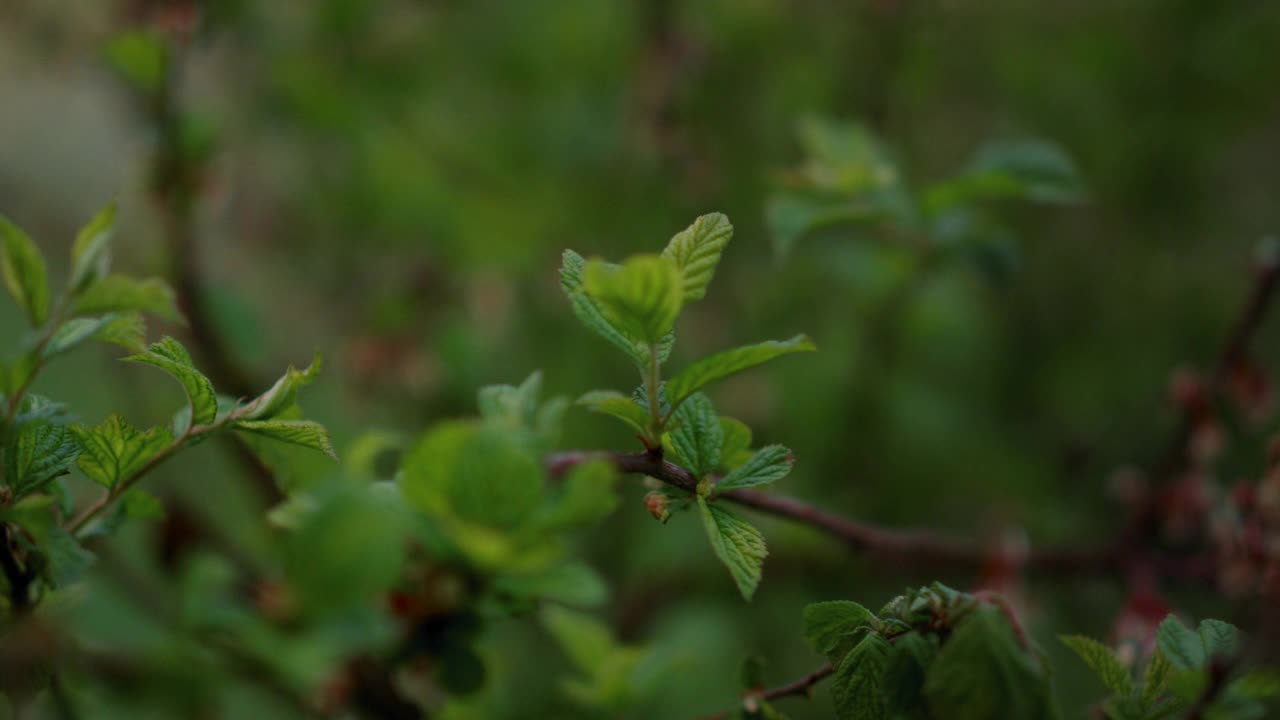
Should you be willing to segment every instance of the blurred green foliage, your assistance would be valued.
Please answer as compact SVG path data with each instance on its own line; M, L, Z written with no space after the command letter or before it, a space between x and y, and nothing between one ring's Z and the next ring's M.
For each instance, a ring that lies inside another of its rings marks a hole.
M343 466L271 443L258 449L297 504L268 506L225 445L205 443L153 477L168 520L126 527L99 557L93 602L66 616L92 650L123 650L137 663L74 697L96 717L290 716L288 699L245 679L264 656L295 686L328 688L338 666L401 641L385 610L359 602L371 588L397 588L401 614L450 619L417 642L460 671L441 685L472 689L483 664L483 690L464 699L420 698L449 718L567 717L627 703L633 717L687 717L727 707L739 693L738 662L762 653L776 682L812 671L816 656L802 642L802 608L817 600L849 597L873 606L935 578L969 588L972 572L870 564L804 527L761 519L771 554L753 604L734 594L695 523L653 524L638 483L619 483L623 505L599 526L563 535L523 526L520 549L548 574L503 579L502 610L537 617L480 624L467 607L475 579L446 567L403 578L401 532L416 521L387 510L383 491L426 427L474 414L476 389L541 372L545 395L574 397L595 387L632 388L638 381L613 348L576 325L555 274L565 247L616 259L645 251L713 209L734 218L734 248L716 270L716 291L684 312L672 367L743 341L807 332L823 351L743 374L707 391L718 412L746 423L757 446L785 442L798 458L786 490L853 517L992 538L1015 526L1039 544L1101 538L1122 523L1116 468L1157 461L1179 419L1165 398L1172 368L1212 365L1246 291L1253 243L1280 226L1272 159L1280 152L1274 85L1280 7L1264 2L1011 2L647 0L620 2L125 0L88 6L63 0L14 0L0 8L0 209L39 242L56 277L75 275L62 246L96 209L118 198L117 265L173 278L189 259L175 235L190 226L211 330L260 392L282 367L320 352L331 362L306 395L306 413L332 428ZM1121 582L1037 578L1009 590L1026 596L1024 623L1047 652L1065 717L1080 717L1094 682L1052 636L1063 631L1105 637L1126 591ZM77 400L78 420L91 428L118 411L142 427L168 424L181 389L151 382L146 370L91 351L58 359L32 390ZM490 525L512 526L459 491L464 473L424 480L413 510L454 518L423 545L486 562ZM1213 470L1212 493L1260 474L1271 424L1240 416ZM635 448L632 430L576 408L566 412L558 448ZM520 456L473 421L433 429L438 442L493 443L487 462ZM1212 591L1169 586L1168 598L1200 617L1241 612ZM528 606L567 587L576 607L609 598L591 617ZM21 338L32 303L0 308L3 337ZM793 718L830 716L824 690L817 701L779 704ZM519 495L525 510L565 501L541 483ZM1256 337L1255 356L1274 358L1280 333L1269 324ZM208 648L230 636L252 657L215 657ZM246 564L267 581L248 589L237 581ZM311 588L301 609L289 584Z

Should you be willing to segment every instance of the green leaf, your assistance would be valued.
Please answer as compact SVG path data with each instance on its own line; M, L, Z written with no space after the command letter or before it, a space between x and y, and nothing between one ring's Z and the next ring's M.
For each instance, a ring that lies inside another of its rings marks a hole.
M1156 648L1144 672L1142 692L1142 706L1148 709L1154 706L1167 688L1167 683L1172 667L1163 653Z
M79 316L97 315L113 312L143 312L175 322L181 321L181 315L177 307L173 291L163 280L156 278L140 280L121 275L110 275L95 280L86 286L76 297L72 307L72 314Z
M738 467L751 458L752 454L749 449L753 439L750 427L738 420L731 417L721 416L720 421L722 435L724 439L720 454L722 466L731 470Z
M584 276L586 261L572 250L565 250L562 256L562 265L560 270L561 286L567 297L576 316L583 325L624 352L639 367L646 367L648 363L648 349L635 339L627 336L622 330L607 319L597 303L586 292L584 286Z
M79 231L72 247L71 256L71 271L68 284L73 293L82 289L91 282L108 274L110 263L110 243L115 231L117 208L113 201L101 210Z
M876 620L875 614L859 604L851 601L827 601L807 605L803 611L804 625L804 634L807 640L816 651L827 656L835 664L850 651L861 637L858 631L866 631Z
M126 492L122 499L122 507L127 517L134 519L141 519L156 520L165 518L165 508L160 499L145 491L135 487Z
M25 232L0 214L0 249L3 253L0 257L0 269L9 292L19 306L25 313L31 325L37 327L43 325L48 316L49 306L49 292L45 262L39 250Z
M883 680L886 708L891 718L919 718L928 716L923 694L926 673L937 653L935 638L913 631L895 637Z
M1200 622L1198 633L1203 644L1206 660L1219 656L1231 656L1236 652L1239 642L1239 630L1233 625L1219 620L1207 619Z
M537 573L529 575L503 574L493 579L494 587L501 592L523 599L536 600L548 600L580 607L598 607L608 599L608 589L603 579L590 566L580 563L562 563Z
M1109 691L1121 696L1129 696L1133 691L1132 679L1128 668L1124 666L1109 647L1089 637L1078 635L1062 635L1059 639L1074 651L1094 672Z
M552 605L543 609L541 616L542 624L573 663L576 668L585 674L591 675L614 653L617 645L608 626L592 615Z
M835 704L836 716L840 720L887 720L883 679L889 663L890 643L878 634L870 633L857 644L838 665L833 678L832 692Z
M649 420L648 413L630 397L614 391L604 390L595 390L582 395L575 404L582 405L590 411L609 415L619 419L633 428L639 433L646 434Z
M98 318L73 318L60 325L50 338L43 351L44 358L48 359L67 352L86 341L95 339L119 345L136 351L142 349L144 328L141 316L135 313L122 314L112 313Z
M559 496L553 501L549 511L542 522L543 526L554 529L585 527L595 523L612 513L620 502L615 489L617 474L613 464L601 459L580 464L574 467L565 480Z
M80 580L93 562L96 556L82 547L73 535L61 528L55 527L51 530L46 548L47 563L41 573L53 588L68 586Z
M161 37L154 33L142 32L127 32L119 35L111 40L105 50L107 60L125 79L137 89L146 92L153 92L159 89L164 79L168 62L168 51Z
M1079 201L1084 195L1084 185L1072 160L1061 148L1041 140L1022 139L989 142L978 150L971 167L970 173L1002 178L1016 184L1018 194L1038 202L1055 203L1067 203Z
M665 437L678 460L695 474L700 477L714 471L720 464L720 453L723 443L723 431L717 414L709 398L705 394L697 393L689 398L676 412L674 418L677 424Z
M1156 636L1157 646L1160 651L1167 659L1172 667L1180 671L1198 670L1203 667L1207 661L1204 644L1199 635L1184 626L1176 616L1170 614L1158 627Z
M1050 688L1039 662L1025 651L1001 612L992 607L980 607L960 621L944 644L927 674L925 695L933 715L958 720L1002 720L1006 718L1037 718L1054 716L1049 700Z
M211 382L193 366L191 357L185 348L176 340L167 336L149 346L144 352L125 358L125 360L145 363L162 369L179 381L188 397L191 409L191 426L211 424L216 418L218 407L216 394Z
M789 474L794 463L794 457L789 449L781 445L770 445L759 450L744 464L724 476L716 486L717 491L722 491L768 484L784 478Z
M21 426L11 447L4 453L6 466L5 480L17 496L38 488L54 478L67 473L81 451L80 445L71 429L64 425L47 423L41 424L32 423Z
M609 322L627 335L648 344L659 344L671 330L682 306L681 273L671 261L656 255L639 255L628 259L620 266L612 265L599 260L588 261L584 273L585 287L588 295L598 303L600 309Z
M336 461L338 458L332 446L328 430L320 423L307 420L289 420L274 419L270 420L237 420L233 426L235 430L257 434L279 441L318 450Z
M717 556L726 567L744 598L750 600L761 580L763 560L768 555L763 536L756 528L737 516L713 503L708 503L705 498L699 497L698 502L706 532L713 550Z
M498 529L517 529L536 519L544 501L545 471L536 454L516 437L498 428L466 422L451 422L438 425L426 434L409 452L404 461L400 483L407 502L432 517L460 520Z
M265 420L276 416L295 404L299 390L311 382L320 372L322 365L322 358L316 354L311 364L301 371L291 365L282 377L267 391L253 400L243 409L241 417L247 420Z
M733 235L733 227L726 216L720 213L712 213L698 217L688 228L673 236L661 256L669 258L682 273L683 302L689 302L701 299L705 296L706 289L713 277L722 253Z
M111 415L96 427L71 426L72 431L83 449L78 459L78 466L87 477L109 489L129 478L142 469L174 441L167 429L156 427L143 432L132 427L119 415Z
M807 336L798 335L786 341L768 341L722 352L700 359L682 370L665 384L667 396L677 408L689 395L712 382L787 354L799 352L811 352L817 349Z
M481 388L478 393L478 407L483 418L489 421L505 425L513 429L525 429L533 427L536 420L541 383L541 372L533 372L519 387L508 385L492 385Z

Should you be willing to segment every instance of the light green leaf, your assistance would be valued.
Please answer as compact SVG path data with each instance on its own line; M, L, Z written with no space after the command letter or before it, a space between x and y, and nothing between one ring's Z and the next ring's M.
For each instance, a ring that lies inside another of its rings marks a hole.
M71 428L83 450L78 459L78 466L84 474L92 480L110 489L120 482L129 478L142 469L174 441L167 429L156 427L143 432L132 427L119 415L111 415L96 427L71 426Z
M1001 611L990 607L980 607L959 622L945 642L927 674L925 696L933 715L960 720L1001 720L1005 718L1040 718L1053 716L1048 679L1038 661L1025 651Z
M181 321L181 315L177 308L173 291L163 280L156 278L139 280L123 275L109 275L92 281L77 296L72 307L73 314L79 316L96 315L113 312L144 312L175 322Z
M712 213L698 217L688 228L673 236L661 255L673 261L682 274L683 301L687 303L704 298L708 284L712 279L722 253L733 235L733 227L726 216L720 213Z
M543 609L541 617L543 625L579 671L592 676L617 648L617 644L609 627L596 617L582 612L552 605Z
M1133 691L1133 684L1129 669L1124 666L1109 647L1091 638L1080 635L1062 635L1059 639L1074 651L1094 672L1109 691L1121 696L1129 696Z
M136 313L128 313L122 314L112 313L101 317L91 318L74 318L61 324L50 338L43 351L44 358L48 359L67 352L88 340L94 339L112 343L134 350L142 350L144 328L141 316Z
M575 402L591 411L612 416L626 423L640 433L645 434L649 420L648 413L630 397L614 391L604 390L597 390L586 393Z
M8 291L26 315L31 325L37 327L43 325L48 316L49 304L49 292L45 262L38 248L25 232L0 214L0 266Z
M126 492L122 499L122 505L125 515L132 519L141 519L156 520L165 518L165 508L162 502L155 496L139 488L135 487Z
M105 51L108 62L130 83L138 90L152 92L157 91L163 81L168 63L168 52L163 40L158 34L146 32L127 32L119 35L111 40Z
M244 408L242 416L248 420L265 420L276 416L295 404L299 390L311 382L320 372L322 365L322 358L317 354L310 365L300 371L291 365L283 376L267 391L253 400Z
M1198 670L1204 666L1207 660L1203 643L1199 635L1184 626L1176 616L1170 614L1158 627L1156 637L1158 649L1175 669L1182 671Z
M233 426L235 430L257 434L279 441L318 450L336 461L338 458L332 446L329 434L326 428L318 422L306 420L292 420L273 419L269 420L240 420L235 422Z
M816 347L806 335L798 335L786 341L769 341L733 349L702 358L685 368L666 383L666 395L676 407L692 393L712 382L789 353L816 351Z
M804 635L814 650L827 656L835 665L849 652L861 637L861 632L867 631L876 620L875 614L859 604L851 601L827 601L807 605L803 611L804 625Z
M155 366L165 371L179 381L188 397L191 409L191 422L193 426L210 424L216 419L218 407L216 394L210 380L195 369L190 355L180 343L171 337L167 336L149 346L144 352L124 358L128 361L136 361Z
M869 633L857 644L838 665L833 678L832 692L835 703L836 717L840 720L887 720L883 679L888 666L890 652L892 648L889 642L877 634Z
M751 429L744 423L731 417L721 416L720 421L721 429L724 440L720 454L722 466L726 467L731 470L738 467L751 458L752 454L749 449L753 439Z
M588 261L584 273L585 287L589 296L597 302L605 318L627 335L648 344L659 344L671 330L682 306L681 273L670 260L656 255L641 255L630 258L620 266L612 265L599 260Z
M80 445L75 435L67 426L49 423L31 423L22 426L4 458L6 465L5 480L17 496L39 487L56 477L67 473L81 451Z
M615 488L617 473L612 464L601 459L580 464L574 467L565 480L559 496L555 498L542 524L546 528L557 529L589 526L615 511L619 501Z
M524 575L514 574L502 574L493 579L496 590L521 598L536 600L548 600L580 607L594 607L602 605L608 599L608 587L598 573L589 566L581 563L562 563L535 574Z
M750 600L761 580L763 560L767 555L764 537L754 526L730 512L699 496L698 503L706 532L713 550L717 556L728 569L744 598Z
M1239 644L1239 631L1234 625L1219 620L1208 619L1202 620L1197 630L1204 648L1206 661L1218 656L1232 656L1236 651Z
M110 263L110 243L115 231L117 208L113 201L97 213L78 233L73 245L71 255L71 271L68 284L72 292L77 292L93 281L108 274Z
M648 350L646 346L635 339L627 336L623 331L606 318L596 301L587 295L584 286L584 276L586 261L572 250L565 250L562 256L562 265L560 270L561 286L567 297L575 314L583 325L624 352L638 367L646 367L648 363Z
M794 457L789 449L781 445L770 445L759 450L745 463L722 478L715 488L720 491L756 486L771 483L784 478L789 474L794 463Z
M675 428L664 436L679 461L696 475L701 476L714 471L720 464L720 453L723 443L723 431L713 405L706 395L698 393L691 396L674 414Z
M541 372L533 372L520 386L502 385L492 385L481 388L478 393L478 406L481 416L489 421L501 424L513 429L528 429L535 425L538 406L538 400L541 388Z

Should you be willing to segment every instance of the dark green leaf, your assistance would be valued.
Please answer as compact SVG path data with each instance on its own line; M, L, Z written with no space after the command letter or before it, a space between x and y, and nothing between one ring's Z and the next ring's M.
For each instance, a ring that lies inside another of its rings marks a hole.
M1079 635L1060 636L1060 640L1074 651L1094 672L1109 691L1122 696L1129 696L1133 691L1132 679L1128 668L1123 665L1110 648L1091 638Z
M1006 718L1039 718L1053 716L1048 681L1039 662L1025 651L1001 612L992 607L979 607L959 623L945 642L927 674L925 693L928 704L935 716L967 720L1002 720Z
M832 690L837 718L841 720L888 720L883 682L888 665L891 646L889 642L874 632L865 636L845 657L838 665L833 678Z
M720 464L720 453L723 442L723 433L719 419L710 400L704 394L698 393L690 397L675 413L675 428L665 436L679 461L696 475L702 476L715 470Z
M6 469L5 480L18 496L39 488L53 478L67 473L81 451L80 444L71 429L63 425L47 423L28 423L20 428L10 448L5 454Z
M1178 618L1171 614L1158 627L1156 636L1157 646L1173 668L1182 671L1196 670L1204 667L1207 660L1205 653L1204 644L1199 635L1184 626Z
M1221 656L1228 657L1234 655L1239 645L1239 631L1235 626L1219 620L1207 619L1200 622L1198 633L1203 644L1206 660Z
M827 601L807 605L803 611L805 637L816 651L827 656L835 665L857 643L861 636L859 632L867 630L876 619L873 613L859 604L851 601Z

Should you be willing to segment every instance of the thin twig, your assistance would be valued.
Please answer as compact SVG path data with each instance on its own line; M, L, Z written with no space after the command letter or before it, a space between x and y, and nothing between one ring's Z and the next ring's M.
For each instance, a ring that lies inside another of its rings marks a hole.
M806 697L811 696L813 686L833 674L835 668L829 663L790 683L769 689L749 691L743 695L742 702L744 707L754 706L756 709L761 701L771 701L787 697L802 695ZM705 716L700 720L724 720L731 715L727 712L722 712Z

